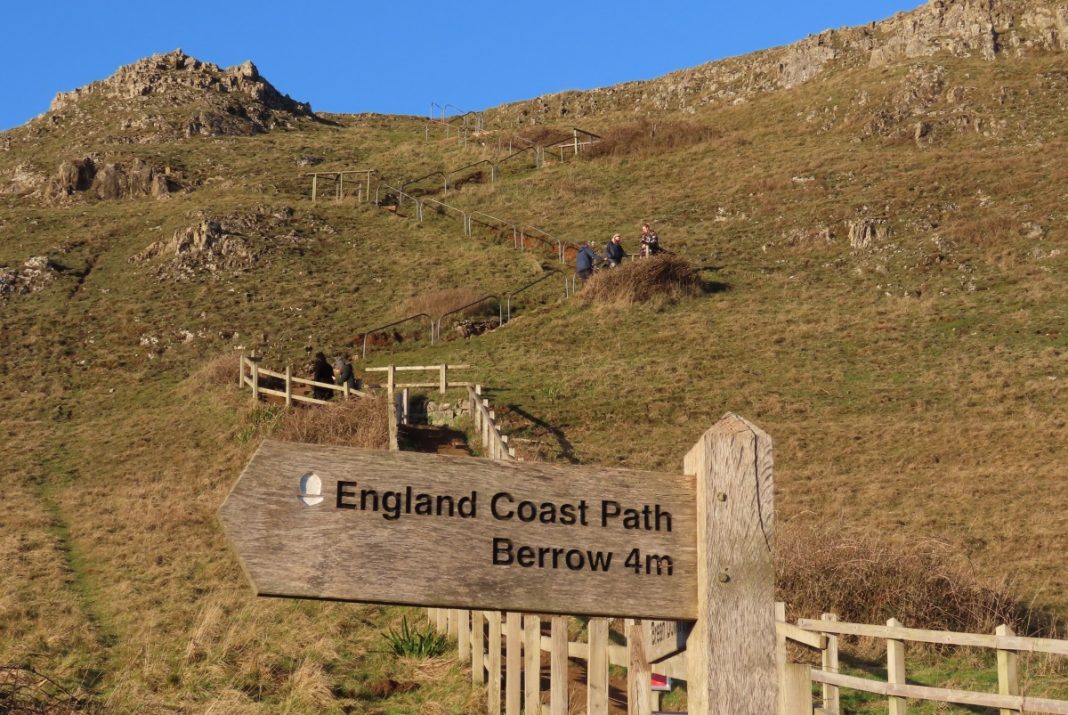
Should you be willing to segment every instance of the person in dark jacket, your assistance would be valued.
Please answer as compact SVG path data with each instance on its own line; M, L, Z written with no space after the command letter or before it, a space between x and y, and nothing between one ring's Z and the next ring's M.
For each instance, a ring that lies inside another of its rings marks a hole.
M615 233L606 245L605 250L607 258L611 267L615 267L621 264L627 255L625 250L621 244L621 234Z
M334 384L334 373L322 351L316 353L311 370L311 378L316 382ZM317 399L328 400L333 396L333 390L323 387L316 387L313 387L313 397Z
M641 224L641 238L640 236L641 249L640 256L645 257L654 256L660 253L662 249L659 243L658 235L653 231L648 223Z
M579 250L576 256L576 274L584 285L592 274L595 261L603 259L593 249L590 242L586 242Z
M335 361L336 375L334 382L337 385L342 386L347 384L350 390L358 390L358 381L355 379L352 364L344 355L338 355Z

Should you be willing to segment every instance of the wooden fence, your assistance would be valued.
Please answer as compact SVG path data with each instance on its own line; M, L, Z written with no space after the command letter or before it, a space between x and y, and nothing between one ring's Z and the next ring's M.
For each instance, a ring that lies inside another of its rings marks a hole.
M508 437L501 432L496 420L495 411L491 409L489 401L482 396L482 385L469 385L468 390L468 398L470 402L475 431L479 435L484 454L492 459L509 461L516 460L516 450L508 445Z
M329 404L329 401L294 392L294 385L329 390L340 394L347 399L354 396L365 397L367 393L351 388L347 384L336 385L293 376L292 367L287 365L284 372L274 371L260 367L257 360L240 355L238 385L251 388L253 402L258 401L262 394L284 398L287 407L291 407L294 402L323 405ZM261 384L262 377L275 382L282 381L283 389L278 389Z
M473 385L469 382L450 382L448 375L449 370L469 369L469 365L398 366L392 364L387 366L365 368L365 372L385 372L387 379L386 383L389 408L389 448L394 451L399 449L399 425L407 424L410 411L410 388L435 388L443 395L449 388L467 388ZM438 380L431 382L397 383L397 372L431 372L437 374Z
M1019 652L1068 655L1068 641L1016 636L1008 625L1000 625L992 635L907 628L892 617L885 626L839 622L834 614L824 614L821 619L800 619L795 626L783 623L784 607L778 603L779 662L782 699L781 711L786 715L837 715L841 712L839 691L843 688L886 696L889 715L907 715L907 699L1000 709L1001 715L1020 713L1048 713L1056 715L1068 715L1068 701L1021 694L1017 660ZM907 683L905 660L907 642L991 649L996 651L998 686L998 693L980 692L961 689L924 686ZM841 673L839 658L839 636L858 636L886 641L886 681ZM821 666L786 662L785 644L789 639L820 651ZM811 697L813 683L822 686L819 701L814 708Z

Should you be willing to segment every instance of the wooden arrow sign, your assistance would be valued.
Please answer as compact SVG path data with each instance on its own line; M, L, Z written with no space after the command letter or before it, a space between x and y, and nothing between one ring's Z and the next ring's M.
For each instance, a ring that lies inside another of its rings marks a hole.
M423 454L265 441L254 455L221 508L220 518L258 595L459 608L683 620L697 616L695 477L609 468L494 461Z

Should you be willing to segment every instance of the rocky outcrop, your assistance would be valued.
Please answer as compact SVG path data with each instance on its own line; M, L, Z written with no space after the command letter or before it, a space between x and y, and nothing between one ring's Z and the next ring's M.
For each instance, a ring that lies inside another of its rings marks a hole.
M890 235L890 228L885 219L864 218L848 223L848 232L851 248L855 250L864 250L886 242Z
M97 163L91 156L80 159L63 161L52 178L39 184L36 190L47 200L54 201L78 194L94 197L103 200L149 196L159 198L179 189L180 185L169 169L159 170L140 159L134 159L128 162Z
M222 217L212 217L202 214L196 223L175 231L171 238L154 242L132 257L131 262L145 262L162 257L167 259L156 271L157 277L164 280L188 280L204 275L238 272L251 269L272 239L283 239L289 242L300 241L298 237L287 231L294 211L290 208L260 207L254 210Z
M707 104L742 103L762 93L794 87L818 77L829 69L883 65L903 59L943 55L993 57L1068 50L1068 2L1043 0L931 0L919 9L861 27L826 31L787 46L705 64L656 79L581 92L570 91L503 106L486 113L504 124L522 125L612 111L692 110Z
M47 123L55 125L76 118L93 101L105 100L109 106L109 114L116 125L112 128L134 143L147 143L183 136L247 135L289 126L297 118L314 116L308 103L296 101L281 93L265 80L251 61L226 69L188 56L180 50L152 56L121 68L112 76L73 91L57 94L45 118Z
M30 258L18 269L0 265L0 298L4 298L14 295L23 295L36 292L44 288L57 278L58 272L56 265L46 256L35 256Z

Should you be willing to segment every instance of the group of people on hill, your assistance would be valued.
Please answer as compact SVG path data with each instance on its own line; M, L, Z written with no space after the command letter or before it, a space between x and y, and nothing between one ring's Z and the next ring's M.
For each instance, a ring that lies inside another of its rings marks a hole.
M310 378L316 382L343 386L347 384L351 390L359 390L359 383L355 377L351 362L345 355L337 355L332 368L324 353L320 351L316 353L309 370ZM315 386L313 390L313 397L317 399L328 400L332 398L335 391L328 388Z
M615 233L606 244L604 250L604 256L597 253L594 249L592 240L581 246L576 256L576 276L585 284L592 274L595 268L601 265L612 268L621 264L629 255L623 247L621 234ZM663 252L657 233L653 231L649 223L642 223L639 244L638 258L651 257Z

